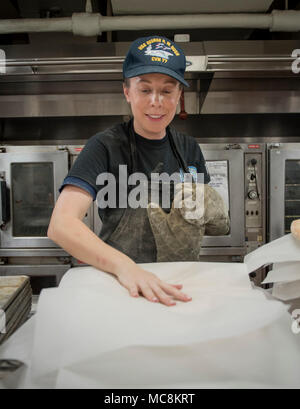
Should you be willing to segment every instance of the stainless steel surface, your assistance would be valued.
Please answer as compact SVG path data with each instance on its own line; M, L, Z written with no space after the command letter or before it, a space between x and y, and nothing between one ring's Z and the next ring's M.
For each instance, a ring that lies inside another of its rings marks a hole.
M92 116L131 115L130 107L126 101L123 94L119 93L87 94L82 93L80 94L66 94L30 95L0 95L0 111L2 116L7 118L34 117L57 117ZM189 92L185 94L185 104L186 112L190 114L199 114L199 101L196 93Z
M34 76L50 74L102 74L121 74L123 62L125 57L110 57L93 57L63 58L59 59L55 58L18 59L6 59L6 72L2 76L8 78L11 76ZM204 55L200 54L197 56L193 55L185 57L189 63L186 69L186 73L217 72L264 72L275 71L282 72L286 71L291 72L291 68L292 64L295 59L290 55L271 55L267 56L259 55L255 55L250 56L244 55L239 56L215 55ZM121 79L121 75L117 75L118 79Z
M264 91L245 91L233 90L235 91L213 92L209 92L202 107L201 114L232 114L271 113L296 113L299 111L300 97L300 91L296 90ZM274 87L276 90L276 82L274 79Z
M120 59L124 58L131 43L126 41L110 43L97 42L81 43L65 43L62 41L58 50L57 43L48 42L47 47L42 47L38 44L33 43L24 45L3 45L7 60L14 61L36 61L43 60L70 61L82 61L86 60L115 62L119 63ZM187 56L205 55L215 60L229 60L249 58L258 60L269 57L272 59L285 58L289 59L293 50L299 48L299 40L270 40L226 41L195 41L188 43L181 43L180 46L184 51ZM106 60L102 60L105 56Z
M200 144L205 158L208 163L211 159L228 161L229 173L228 181L230 210L231 228L230 235L218 237L204 237L202 251L207 252L208 246L213 245L212 252L202 253L211 255L224 254L246 254L260 246L266 242L266 178L265 170L266 164L266 148L265 144L258 143L242 144L218 144ZM254 191L256 193L255 197L251 194L249 198L249 193ZM250 162L254 160L257 162L254 167ZM241 246L239 253L236 246ZM223 251L219 246L224 246Z
M300 144L289 144L283 143L276 147L268 144L269 164L269 240L271 241L283 236L289 232L284 223L290 224L292 220L300 218L300 213L299 200L296 200L296 206L299 210L299 212L293 215L289 215L286 211L286 196L288 185L286 181L286 165L288 161L296 161L300 164ZM300 180L299 171L294 176ZM296 187L293 187L294 191L297 192ZM291 220L284 220L288 218Z
M195 137L200 144L207 160L223 159L229 163L230 212L232 227L230 235L219 237L205 237L201 255L212 261L216 260L241 261L245 254L266 242L266 163L264 143L291 141L300 142L298 131L300 124L298 112L300 89L299 77L291 72L292 51L300 48L300 41L252 41L212 42L181 44L187 56L208 56L207 72L187 72L186 77L190 85L185 94L185 106L189 116L186 122L175 118L173 125L179 130ZM81 45L63 45L59 48L51 46L42 48L34 45L4 47L9 61L10 75L0 77L0 97L1 137L8 153L17 149L43 152L50 144L54 152L59 144L66 149L67 162L72 163L81 147L91 135L127 118L129 109L122 94L121 65L129 43L118 43L104 44L97 43ZM0 254L1 259L0 273L6 271L36 275L56 275L58 281L69 267L77 264L76 260L66 261L58 257L69 257L62 249L48 245L44 247L27 239L18 247L8 247L1 242ZM260 202L255 196L248 197L248 178L253 173L253 166L248 165L252 158L257 160L256 170ZM85 219L86 224L98 235L101 228L101 221L98 216L97 205L93 203ZM283 193L275 200L275 191L271 196L271 216L278 225L283 201ZM280 181L282 169L273 171L273 179ZM238 143L242 149L225 149L229 143ZM28 259L16 266L15 257ZM53 257L55 266L44 260L48 257ZM260 144L260 148L248 148L253 144ZM66 167L61 180L67 173ZM279 171L279 177L274 176Z
M70 257L67 253L46 237L14 237L10 221L0 233L1 237L1 242L0 257L2 257L0 268L0 275L17 275L24 274L34 277L40 277L55 276L57 286L63 275L74 263L77 265L77 261ZM55 191L57 191L68 171L68 164L72 165L83 147L83 145L67 145L46 146L2 146L2 152L0 155L0 167L11 191L12 189L10 168L12 163L54 163L54 177ZM83 221L92 230L94 230L94 212L95 204L88 211ZM101 229L101 221L97 220L97 229ZM12 220L17 216L12 211ZM58 191L54 198L56 202L58 193ZM31 187L27 185L27 190Z
M61 274L67 271L72 266L68 265L39 265L0 265L0 276L20 275L39 276L41 273L47 275L52 275Z
M88 57L66 58L55 58L16 59L7 59L5 62L6 72L2 75L8 75L41 74L52 73L63 74L70 73L74 74L79 73L122 73L122 66L126 56L115 57ZM207 66L208 57L203 55L195 56L190 56L186 55L187 63L186 72L198 72L205 71ZM17 69L22 66L22 71ZM269 60L274 61L270 56Z
M242 2L237 0L228 0L225 2L222 0L203 0L205 1L186 0L184 3L180 0L172 0L172 13L176 14L180 14L188 12L193 13L212 13L219 12L217 13L244 12L261 12L266 11L271 4L273 0L247 0ZM170 14L170 2L167 0L154 0L150 3L146 2L142 2L139 0L132 0L129 2L125 2L122 0L112 0L112 9L115 15L142 14Z
M250 231L254 226L245 224L246 217L245 208L246 198L245 200L246 185L244 176L247 172L249 160L256 158L260 165L257 169L259 189L262 200L265 194L263 183L264 178L261 169L264 164L263 155L264 147L260 145L253 150L249 144L211 144L201 144L202 150L207 161L227 161L229 172L229 191L230 201L231 231L228 236L214 237L204 237L201 255L206 260L241 261L246 253L260 245L265 241L265 219L261 220L261 225L256 227L260 229L258 235ZM0 267L0 275L26 274L30 276L55 276L57 285L66 271L74 265L79 265L76 261L60 248L44 248L38 243L31 248L31 240L25 239L22 246L13 248L1 243L0 255L2 263ZM95 201L89 210L84 222L98 235L101 228L101 221L98 215L97 205ZM58 146L52 146L50 150L55 153L59 147L61 153L67 154L69 163L73 164L83 145L69 145L65 143ZM30 147L26 146L5 146L8 155L16 151L23 152L36 150L35 154L41 159L49 147L45 146ZM52 257L54 262L46 262L47 257ZM257 238L262 234L262 240ZM260 206L264 208L264 202ZM245 241L248 234L248 242Z
M246 226L250 228L258 228L262 226L262 218L261 187L262 161L261 154L247 154L245 158L245 194L246 206L245 210L246 214Z
M0 118L39 117L52 117L117 116L129 114L130 110L122 94L122 62L130 43L119 43L77 44L67 45L62 44L59 50L50 45L44 48L36 45L3 47L7 56L7 75L0 75ZM187 68L186 78L190 85L185 94L186 102L186 109L189 114L200 114L297 113L300 91L298 77L292 71L292 64L295 59L292 55L293 50L300 49L300 42L295 40L287 41L250 41L194 42L181 44L188 59L207 59L207 67L205 71L196 64Z
M286 56L275 55L271 56L245 56L227 56L208 56L208 60L207 71L216 72L248 72L248 76L250 72L291 72L291 67L293 60L295 59L288 55Z
M266 243L266 200L267 196L266 173L266 149L265 144L255 143L257 144L249 144L245 154L245 173L244 171L245 179L245 233L247 252L248 253L254 250L258 247Z
M85 76L76 80L72 77L48 82L6 82L1 86L0 95L0 113L2 118L58 117L117 116L130 114L130 109L122 93L122 80L88 80ZM296 76L287 76L273 77L265 73L259 77L255 77L253 73L248 72L248 76L244 77L226 76L216 76L212 79L192 79L188 80L191 86L185 93L186 113L191 114L234 114L268 114L297 113L300 100L300 93L299 82Z
M244 247L202 247L200 253L201 256L207 256L216 257L220 255L220 256L244 256L247 252L246 248ZM233 261L231 257L231 258L226 261ZM213 261L213 258L210 258L210 261Z
M5 179L10 192L11 214L11 219L0 232L1 244L1 248L11 248L26 247L30 248L39 247L58 247L46 236L16 236L14 233L14 220L17 220L19 213L24 211L26 203L18 205L19 209L18 214L13 213L13 207L17 200L13 197L12 164L25 164L29 165L33 163L49 163L53 165L53 199L55 204L59 194L58 190L68 170L68 153L64 151L59 151L57 147L7 147L5 152L0 153L0 170L5 173ZM36 227L37 223L36 217L42 216L41 223L44 223L44 216L39 214L32 214L32 222ZM22 189L27 189L30 193L31 186L27 186L23 184ZM29 226L31 222L27 217L26 222ZM34 198L34 193L32 193L32 201ZM40 213L43 209L39 207ZM37 197L36 202L39 203ZM33 207L36 204L32 203ZM38 177L39 175L34 176Z
M67 65L65 66L71 65L102 64L119 64L119 72L123 71L122 70L122 66L125 57L115 57L79 57L75 58L67 57L47 59L46 58L36 59L25 59L21 60L15 59L8 59L6 62L6 67L30 66L34 66Z
M221 146L218 147L214 146L200 144L201 148L206 161L225 161L228 163L229 175L228 188L229 186L229 210L231 222L230 234L226 236L218 236L214 237L204 236L202 244L203 247L219 247L224 246L233 247L244 246L245 237L244 234L244 198L240 191L239 187L243 185L244 157L244 153L242 149L232 150L225 150L225 148Z
M226 161L228 164L228 172L231 222L231 230L229 235L217 237L204 237L202 255L218 255L241 255L246 253L245 238L245 198L243 192L240 187L245 185L244 175L245 155L250 155L247 152L248 146L237 146L241 149L235 149L236 145L220 144L201 144L202 151L207 161ZM9 237L6 241L2 239L2 243L0 252L0 256L4 258L23 257L63 257L69 255L62 250L53 248L49 245L43 245L42 239L49 240L46 238L37 239L31 238L20 239L13 237ZM84 221L89 228L99 235L101 228L101 221L98 215L97 203L95 201L88 211ZM0 155L7 155L16 154L16 151L26 153L29 149L32 151L36 150L35 155L36 160L42 160L49 147L45 147L5 146L7 152ZM69 145L65 144L58 147L62 150L60 153L67 154L69 158L66 162L73 164L84 145ZM50 150L57 153L58 146L52 146ZM0 269L12 268L8 265L4 264ZM61 181L67 173L67 168L61 177ZM20 251L16 248L19 241ZM31 267L28 267L25 272L29 272ZM38 267L35 267L35 271L39 271ZM45 266L41 271L45 272ZM6 177L10 178L8 172ZM0 234L7 234L7 231Z
M4 248L0 248L0 258L3 257L3 258L8 257L26 257L31 258L52 257L66 257L70 255L63 250L64 249L58 248Z
M63 276L72 266L70 265L0 265L0 276L26 275L34 277L47 276L56 276L56 284L58 285Z

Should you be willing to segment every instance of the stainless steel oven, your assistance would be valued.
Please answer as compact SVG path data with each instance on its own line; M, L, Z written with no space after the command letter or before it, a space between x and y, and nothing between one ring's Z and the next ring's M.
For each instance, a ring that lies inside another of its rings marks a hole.
M230 218L231 225L229 234L224 236L204 237L203 242L202 255L232 255L245 254L260 246L265 243L266 235L265 213L266 209L265 184L265 144L200 144L211 178L210 185L216 189L221 195L228 209Z
M290 233L290 226L293 220L300 218L300 143L280 143L268 145L269 171L269 241L274 240L286 234Z
M0 155L0 196L2 222L0 233L0 275L26 274L30 276L55 276L58 284L62 276L70 267L77 265L81 262L75 259L47 238L47 230L51 214L59 193L58 189L71 166L77 158L84 145L69 145L55 146L3 146ZM211 185L222 195L229 211L231 226L229 234L222 236L204 236L201 254L203 260L214 261L241 261L246 253L265 243L266 238L265 229L265 145L251 144L200 144L211 176ZM98 235L102 225L98 213L96 201L91 206L84 219L85 224Z
M1 193L2 215L0 235L1 244L1 248L34 248L57 247L47 236L47 231L52 211L59 194L58 190L68 170L68 153L66 149L55 146L2 146L0 156L0 171L2 188Z
M2 201L2 227L0 231L1 243L1 248L26 248L55 247L55 245L46 235L51 214L58 195L58 189L71 166L75 161L84 145L65 145L63 146L3 146L0 155L0 168ZM228 208L231 221L231 228L228 235L213 237L205 236L203 243L203 252L208 254L223 252L223 254L246 253L246 247L260 246L265 240L265 169L265 144L200 144L203 152L211 178L210 184L221 194ZM84 221L97 235L102 227L95 201L85 216Z
M210 257L225 256L242 256L265 243L266 236L265 211L265 144L200 144L211 178L210 185L216 189L221 195L228 208L231 222L231 227L228 235L220 236L204 236L201 255ZM102 224L98 214L98 210L96 200L89 210L84 221L98 236L101 229ZM70 155L70 166L75 161L84 145L67 145L66 148Z
M265 243L266 236L265 215L265 144L200 144L203 153L207 163L208 170L211 176L211 184L222 196L228 208L231 222L231 227L228 235L220 236L204 236L201 255L211 258L222 256L230 257L241 256ZM102 226L98 213L96 200L86 214L84 221L98 236ZM78 156L84 145L65 145L66 149L69 153L69 162L71 166Z
M60 281L63 275L71 266L77 265L81 262L72 257L47 237L47 232L52 212L59 195L59 188L73 163L82 149L83 145L57 145L55 146L2 146L0 156L0 221L1 225L0 236L0 275L13 275L26 274L38 281L54 277L57 285ZM90 229L94 231L94 214L95 204L88 211L83 221ZM96 222L96 228L99 229L100 220Z

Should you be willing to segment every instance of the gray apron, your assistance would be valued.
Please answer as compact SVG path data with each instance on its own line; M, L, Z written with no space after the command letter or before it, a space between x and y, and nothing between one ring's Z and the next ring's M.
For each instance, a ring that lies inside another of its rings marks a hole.
M107 218L100 236L105 242L128 256L137 263L157 262L157 253L155 241L149 220L146 208L138 208L134 209L127 206L127 209L114 209ZM137 163L137 153L136 142L132 119L127 125L127 133L129 141L131 164L131 173L138 172ZM177 160L179 168L183 169L186 174L188 172L187 167L177 148L174 140L168 128L167 130L172 150ZM162 185L160 182L154 185L152 182L151 188L158 190L161 198ZM172 206L174 188L170 187L171 196L170 199L170 208L163 208L166 212L170 212L171 204ZM151 200L150 189L150 180L148 180L148 202ZM115 226L118 219L119 221L113 231L108 228L111 226ZM128 196L130 192L136 186L128 187ZM151 172L159 172L158 167Z

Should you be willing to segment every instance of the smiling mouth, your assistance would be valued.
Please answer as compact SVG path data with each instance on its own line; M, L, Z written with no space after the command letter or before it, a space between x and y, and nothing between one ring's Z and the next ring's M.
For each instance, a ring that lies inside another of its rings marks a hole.
M154 115L146 114L147 117L152 120L158 120L162 119L165 115Z

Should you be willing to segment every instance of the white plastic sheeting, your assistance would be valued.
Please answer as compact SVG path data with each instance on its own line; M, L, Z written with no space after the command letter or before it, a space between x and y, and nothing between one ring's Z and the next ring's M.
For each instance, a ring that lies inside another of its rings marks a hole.
M34 323L27 323L4 347L0 356L24 360L29 367L17 377L8 377L5 385L17 387L84 388L181 388L222 387L227 388L288 387L300 388L300 334L293 333L291 316L287 312L287 306L272 298L261 289L253 289L248 277L248 268L246 264L230 263L158 263L142 265L169 283L182 283L184 292L192 296L193 300L187 303L177 302L176 306L170 307L150 302L143 298L131 298L115 277L90 267L72 268L64 277L59 288L44 290L41 294ZM287 236L274 242L274 259L278 251L277 246L289 248L291 236ZM259 250L260 263L270 259L271 246L267 245L265 260L261 253L263 248ZM299 243L292 241L295 245L293 253L298 259Z

